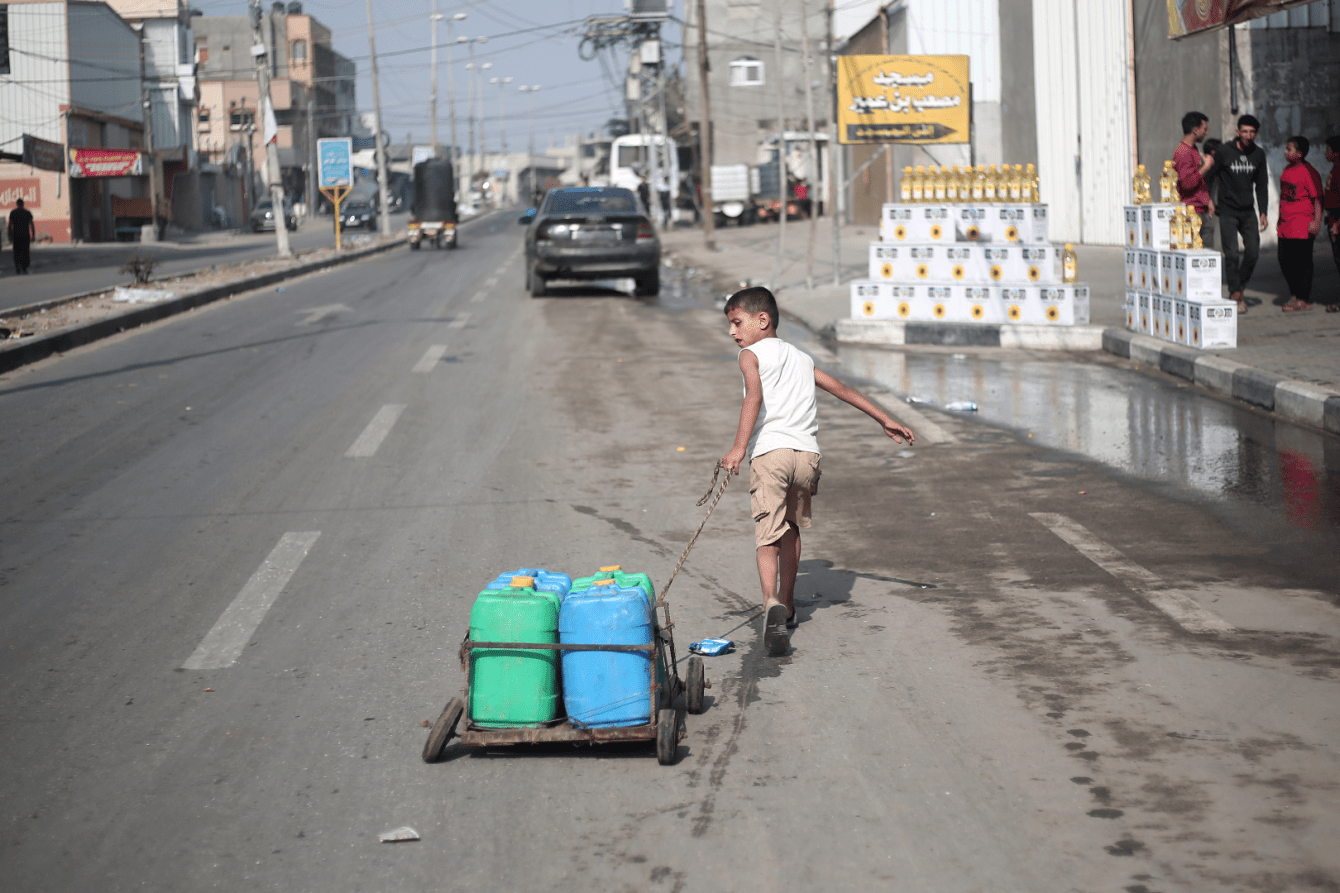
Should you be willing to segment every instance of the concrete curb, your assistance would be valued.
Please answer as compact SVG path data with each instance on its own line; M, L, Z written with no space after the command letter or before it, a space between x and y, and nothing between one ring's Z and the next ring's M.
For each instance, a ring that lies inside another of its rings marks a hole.
M1157 368L1172 375L1188 380L1217 394L1228 396L1267 410L1286 420L1340 435L1340 395L1310 383L1294 380L1217 355L1209 354L1122 329L1109 328L1102 331L1102 347L1109 353Z
M291 268L247 277L236 281L186 294L171 300L133 309L123 313L41 336L21 340L13 346L0 347L0 375L4 373L112 335L178 314L230 296L365 258L404 245L406 237L399 237L389 242L330 256ZM105 293L105 288L92 292L15 309L29 312Z
M1091 325L1057 326L936 323L915 323L892 320L840 319L834 323L835 337L842 343L890 346L905 345L930 345L984 347L1001 347L1017 349L1073 351L1096 351L1104 348L1104 328Z

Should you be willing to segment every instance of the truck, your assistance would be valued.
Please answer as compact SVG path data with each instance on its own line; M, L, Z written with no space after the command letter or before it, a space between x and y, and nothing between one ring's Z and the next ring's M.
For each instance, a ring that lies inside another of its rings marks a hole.
M677 146L662 136L654 134L635 133L616 137L611 146L609 185L628 189L636 193L643 177L647 180L649 193L648 210L654 219L660 220L662 215L657 186L652 175L657 172L670 187L671 220L678 220L681 211L676 207L676 197L679 190L680 174ZM653 150L656 156L654 167L652 155Z
M436 248L444 244L453 249L458 248L457 227L458 220L453 166L450 161L443 159L430 159L417 163L414 168L414 196L408 228L410 248L418 251L424 238L430 240Z
M717 226L724 226L732 222L738 225L751 225L756 222L758 215L758 204L755 198L758 191L758 173L756 168L743 163L727 165L712 165L710 169L714 220Z

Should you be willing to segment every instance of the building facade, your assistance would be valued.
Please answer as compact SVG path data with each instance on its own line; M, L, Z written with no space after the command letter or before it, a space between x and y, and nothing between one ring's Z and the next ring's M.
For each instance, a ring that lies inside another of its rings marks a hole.
M0 212L7 214L19 197L33 213L39 237L56 241L109 241L117 238L117 212L127 200L144 199L149 195L148 159L145 153L139 34L103 2L34 2L13 0L3 7L9 38L9 74L0 75L0 151L15 154L25 144L46 149L22 160L0 160Z
M300 2L274 3L262 18L262 34L267 50L271 97L279 131L277 144L283 189L297 202L303 202L317 138L349 135L353 129L355 64L333 50L330 30L302 10ZM201 96L194 145L213 171L240 175L245 185L239 197L217 189L213 197L235 220L245 216L264 184L267 171L252 48L253 29L247 16L196 17L195 28Z

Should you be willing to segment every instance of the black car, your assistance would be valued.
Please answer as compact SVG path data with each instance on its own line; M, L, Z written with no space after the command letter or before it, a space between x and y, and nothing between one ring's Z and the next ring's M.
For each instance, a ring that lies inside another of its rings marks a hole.
M273 204L271 199L267 198L259 201L250 216L249 223L252 231L257 233L275 228L275 216L273 212ZM298 228L297 217L289 200L285 198L283 208L286 229L292 231Z
M374 232L378 225L378 216L375 208L371 202L357 201L343 202L340 207L339 224L342 230L346 230L361 227Z
M518 221L529 226L525 237L527 287L533 296L544 296L549 279L593 280L632 277L636 284L635 293L640 296L658 295L661 246L654 225L632 190L612 187L574 187L549 190L537 212L529 212Z

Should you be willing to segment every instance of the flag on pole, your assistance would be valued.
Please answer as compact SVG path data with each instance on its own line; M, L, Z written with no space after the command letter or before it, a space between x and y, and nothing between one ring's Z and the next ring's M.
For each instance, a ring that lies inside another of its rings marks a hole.
M278 127L270 98L267 96L261 98L264 120L263 124L264 128L264 140L265 146L276 141L278 137Z

